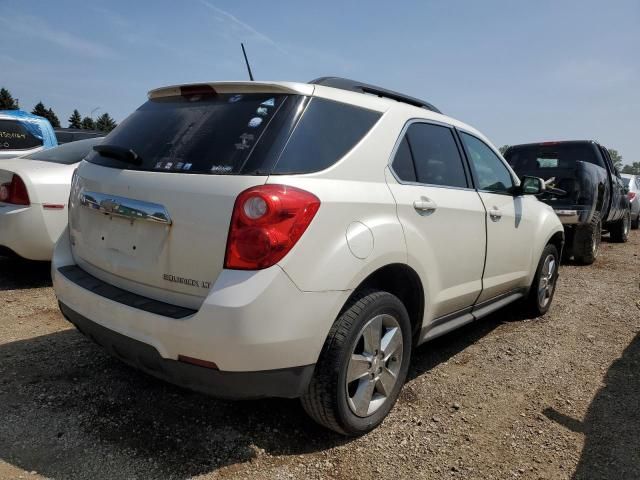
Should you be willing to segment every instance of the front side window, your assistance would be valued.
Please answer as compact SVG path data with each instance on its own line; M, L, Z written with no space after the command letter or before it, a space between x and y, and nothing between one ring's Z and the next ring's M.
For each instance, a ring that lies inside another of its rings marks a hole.
M0 151L5 150L27 150L43 146L43 141L29 132L27 128L18 121L12 120L0 120Z
M513 180L509 171L500 158L485 143L473 136L466 133L462 132L461 137L465 147L474 175L476 182L476 187L480 190L484 190L494 192L508 192L513 186Z

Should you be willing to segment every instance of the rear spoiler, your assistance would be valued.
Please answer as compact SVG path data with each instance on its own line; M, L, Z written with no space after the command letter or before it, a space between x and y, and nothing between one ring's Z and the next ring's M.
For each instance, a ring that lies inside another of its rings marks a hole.
M219 93L263 93L286 94L296 94L310 96L314 93L315 86L308 84L289 82L260 82L253 81L249 82L216 82L178 85L158 88L148 91L148 98L151 99L183 95L186 92L192 92L198 90L208 90Z

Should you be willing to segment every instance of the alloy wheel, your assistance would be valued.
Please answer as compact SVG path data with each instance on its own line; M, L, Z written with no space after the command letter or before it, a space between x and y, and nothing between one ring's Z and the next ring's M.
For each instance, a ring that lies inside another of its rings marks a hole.
M555 286L557 262L555 256L550 254L545 259L540 276L538 288L538 301L541 308L545 308L551 300Z
M401 328L398 321L392 316L388 314L380 314L369 320L364 326L357 337L348 365L346 377L346 388L347 402L352 412L359 417L367 417L376 412L387 400L394 390L402 364L403 346L403 337Z

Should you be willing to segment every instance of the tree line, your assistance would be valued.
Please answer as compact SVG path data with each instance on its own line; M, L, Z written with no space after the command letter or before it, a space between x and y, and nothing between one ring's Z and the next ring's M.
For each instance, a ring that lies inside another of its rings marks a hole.
M78 110L74 109L72 114L68 119L68 128L96 130L109 132L115 128L117 124L111 116L106 112L101 115L95 120L89 116L82 117ZM46 118L54 128L60 128L61 124L59 119L55 112L51 108L47 108L41 100L34 107L30 113ZM20 109L19 103L18 99L14 99L11 93L5 88L0 88L0 110L16 110Z

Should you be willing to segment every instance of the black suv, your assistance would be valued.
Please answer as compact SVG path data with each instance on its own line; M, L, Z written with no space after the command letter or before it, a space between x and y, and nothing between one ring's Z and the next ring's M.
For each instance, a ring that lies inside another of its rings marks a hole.
M614 166L607 149L594 141L558 141L517 145L511 146L503 155L521 179L525 175L544 178L549 187L555 187L542 194L541 200L553 207L563 224L566 231L565 258L572 258L587 265L593 263L598 253L602 230L608 230L612 240L618 242L626 242L630 224L630 210L626 187L620 174Z

